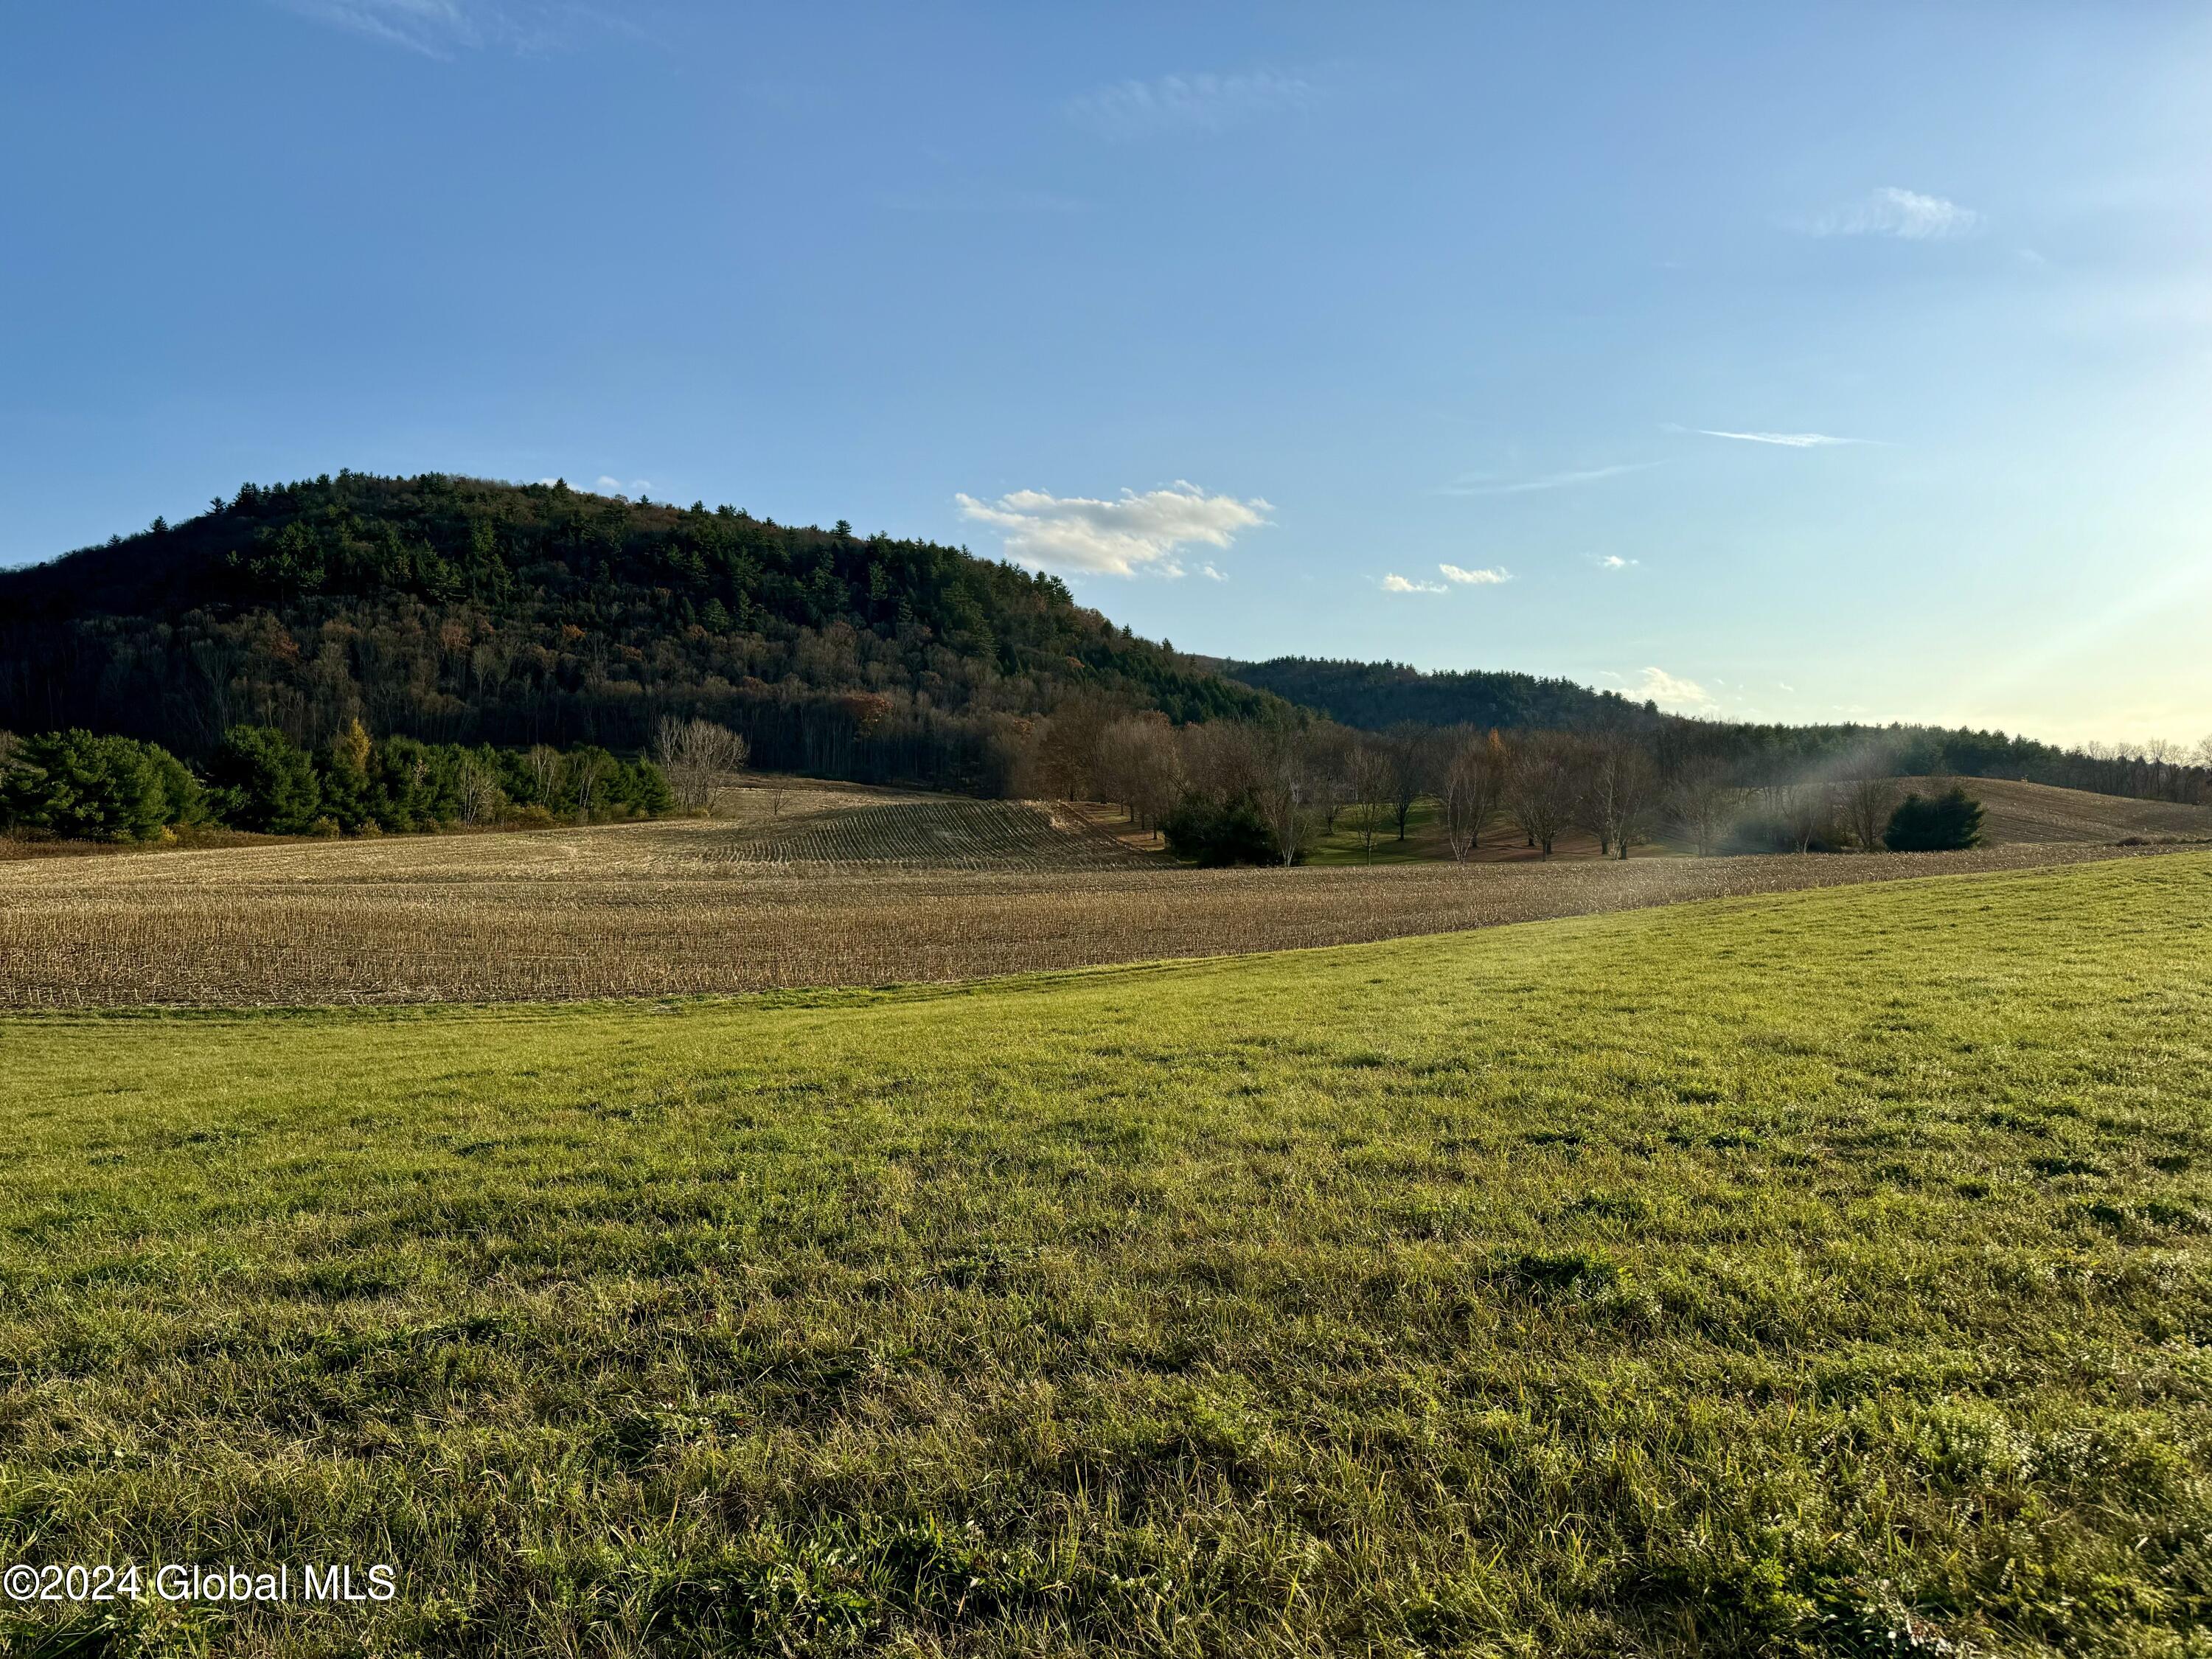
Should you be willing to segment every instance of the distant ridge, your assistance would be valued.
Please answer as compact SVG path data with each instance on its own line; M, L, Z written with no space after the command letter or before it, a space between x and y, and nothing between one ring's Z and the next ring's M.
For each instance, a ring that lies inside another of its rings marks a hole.
M1590 729L1598 727L1656 726L1663 718L1653 703L1632 702L1616 692L1596 690L1569 680L1505 671L1424 672L1397 663L1285 656L1258 663L1223 662L1223 672L1237 681L1325 714L1343 725L1380 731L1401 723L1510 728Z

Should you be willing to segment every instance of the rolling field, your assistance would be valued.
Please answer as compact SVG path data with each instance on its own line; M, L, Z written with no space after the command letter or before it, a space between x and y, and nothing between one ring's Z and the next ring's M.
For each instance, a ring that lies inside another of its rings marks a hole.
M2115 855L2105 848L2042 847L1906 856L1633 860L1196 871L1122 848L1097 830L1003 802L862 803L741 822L684 820L584 829L26 860L0 866L0 1007L545 1000L930 981L1125 962L1363 941L1710 897Z
M917 803L890 803L823 815L802 825L763 827L732 844L729 855L735 861L765 864L1007 871L1073 870L1139 865L1149 861L1071 812L1057 818L1047 806L1031 802L946 799Z
M244 1656L779 1654L2203 1655L2212 1599L2212 854L1753 897L1328 951L924 990L602 1006L0 1016L0 1561L391 1562L402 1591L389 1608L9 1610L17 1648L62 1632L94 1652Z
M2130 837L2212 842L2212 807L2137 799L1999 779L1941 777L1901 780L1902 786L1928 793L1958 784L1984 804L1984 838L1992 844L2114 843Z

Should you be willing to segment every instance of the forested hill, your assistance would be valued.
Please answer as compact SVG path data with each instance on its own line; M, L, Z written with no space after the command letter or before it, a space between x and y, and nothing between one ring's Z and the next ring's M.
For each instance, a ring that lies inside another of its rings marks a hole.
M1284 657L1261 663L1218 662L1229 677L1356 727L1381 732L1402 724L1636 733L1671 773L1701 763L1717 766L1729 781L1748 787L1873 770L1906 776L1944 775L2002 777L2144 799L2195 802L2212 786L2212 768L2172 754L2107 747L2073 750L1998 731L1894 724L1887 726L1756 724L1666 714L1654 706L1571 682L1507 672L1425 672L1398 664Z
M371 731L447 741L639 745L662 714L702 714L744 731L762 766L990 790L1003 787L1025 722L1077 696L1163 711L1177 720L1282 713L1275 700L1079 608L1059 580L933 544L775 524L731 508L625 501L555 485L514 485L434 474L403 479L346 473L288 485L244 488L201 516L0 575L0 730L80 726L152 738L187 754L204 753L235 722L273 725L312 746L359 717Z
M1225 662L1223 671L1236 680L1318 711L1345 725L1378 731L1402 723L1508 728L1531 727L1567 730L1658 726L1662 718L1654 705L1630 702L1616 692L1598 691L1564 678L1542 678L1512 672L1423 672L1395 663L1281 657L1261 663Z

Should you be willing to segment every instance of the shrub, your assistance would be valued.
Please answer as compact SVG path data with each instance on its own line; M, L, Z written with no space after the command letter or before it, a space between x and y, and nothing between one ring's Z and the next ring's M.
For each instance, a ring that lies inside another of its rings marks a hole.
M1962 787L1955 785L1942 794L1931 798L1912 793L1896 808L1883 835L1883 842L1890 850L1902 852L1962 850L1981 843L1984 808L1978 801L1966 795Z
M1160 829L1171 853L1207 868L1243 864L1271 865L1282 863L1279 842L1249 798L1240 798L1221 805L1196 795L1184 798L1161 822Z

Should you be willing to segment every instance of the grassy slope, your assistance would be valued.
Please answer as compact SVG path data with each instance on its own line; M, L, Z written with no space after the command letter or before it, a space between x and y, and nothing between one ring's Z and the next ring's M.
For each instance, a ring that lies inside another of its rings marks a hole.
M0 1558L398 1560L407 1594L373 1629L407 1651L690 1652L702 1626L818 1652L906 1638L923 1651L1887 1653L1940 1634L1984 1652L2202 1652L2185 1631L2212 1616L2212 857L2200 855L1760 898L1368 946L923 994L555 1010L6 1018L0 1130L20 1155L0 1176ZM215 1651L350 1651L343 1617L227 1623L203 1615ZM176 1614L141 1609L137 1631L176 1632Z
M1398 841L1395 815L1387 811L1378 816L1371 848L1365 842L1361 810L1351 807L1340 811L1335 828L1312 838L1305 862L1317 866L1358 866L1450 861L1452 854L1439 803L1432 797L1416 801L1408 814L1407 839ZM1539 855L1528 848L1524 836L1502 818L1486 828L1478 843L1476 862L1534 860ZM1554 857L1586 859L1599 856L1595 836L1578 829L1563 833L1555 842ZM1639 848L1640 854L1660 850L1648 842Z

